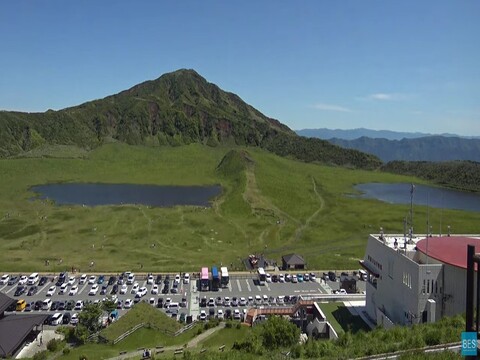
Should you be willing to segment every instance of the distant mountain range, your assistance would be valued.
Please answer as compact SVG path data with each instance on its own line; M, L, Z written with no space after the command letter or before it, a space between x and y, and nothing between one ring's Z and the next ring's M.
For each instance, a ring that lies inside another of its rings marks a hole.
M375 155L385 162L393 161L397 160L402 161L432 161L437 162L442 161L465 160L480 162L480 137L473 137L469 138L451 134L434 135L419 133L396 132L385 130L353 129L353 130L306 129L297 131L298 135L318 137L326 139L333 144L349 149L354 149Z
M436 134L416 132L401 132L386 130L375 130L363 128L350 129L346 130L340 129L334 129L321 128L317 129L306 129L296 130L296 133L301 136L318 138L326 140L332 139L334 138L348 140L352 140L364 137L375 139L400 140L405 138L409 139L432 136L456 137L467 138L475 138L480 139L480 136L462 136L448 133Z

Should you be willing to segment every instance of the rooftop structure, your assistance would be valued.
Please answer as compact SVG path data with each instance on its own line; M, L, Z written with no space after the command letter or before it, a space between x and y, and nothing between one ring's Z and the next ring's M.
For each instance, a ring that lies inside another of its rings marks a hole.
M375 235L370 234L364 259L361 264L368 273L366 291L366 310L369 316L379 324L387 327L394 324L411 324L423 322L433 322L442 317L454 315L465 311L466 256L468 244L473 244L480 251L480 235L453 235L449 236L419 235L412 236L396 235L386 235L382 233Z

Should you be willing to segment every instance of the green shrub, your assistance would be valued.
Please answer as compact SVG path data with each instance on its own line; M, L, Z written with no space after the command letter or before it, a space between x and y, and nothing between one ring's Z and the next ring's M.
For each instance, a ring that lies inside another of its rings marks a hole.
M37 353L33 356L33 360L46 360L48 356L47 357L48 351L45 350Z
M63 354L65 355L70 353L70 348L69 347L65 347L63 350Z
M60 348L61 344L62 341L57 339L51 339L47 344L47 348L49 351L54 352L58 350Z

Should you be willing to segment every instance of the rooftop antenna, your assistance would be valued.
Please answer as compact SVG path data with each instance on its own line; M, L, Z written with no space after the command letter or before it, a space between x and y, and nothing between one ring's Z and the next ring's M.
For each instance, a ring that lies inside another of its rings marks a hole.
M412 183L411 185L410 192L410 242L412 239L414 229L413 216L413 197L415 189L415 184Z

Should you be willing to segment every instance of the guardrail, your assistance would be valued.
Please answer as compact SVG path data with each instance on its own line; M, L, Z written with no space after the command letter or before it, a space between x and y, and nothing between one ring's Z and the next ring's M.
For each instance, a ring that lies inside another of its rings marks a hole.
M141 324L137 324L136 326L122 334L114 340L113 341L114 346L116 344L134 332L139 329L145 326L145 323L139 323Z
M455 343L443 344L419 348L404 350L396 351L398 352L380 354L363 357L355 358L355 360L376 360L392 358L396 358L402 355L417 352L425 352L427 353L432 352L436 352L450 350L460 350L461 346L460 341Z

